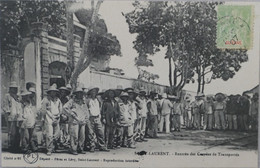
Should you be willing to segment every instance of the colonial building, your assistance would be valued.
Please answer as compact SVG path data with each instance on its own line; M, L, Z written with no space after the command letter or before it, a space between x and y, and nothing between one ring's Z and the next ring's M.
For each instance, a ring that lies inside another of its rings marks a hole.
M58 87L64 86L68 83L67 78L71 75L72 69L70 64L76 65L80 55L81 49L81 43L83 34L79 32L85 31L85 26L79 23L79 21L74 17L74 24L75 30L73 47L74 49L73 57L69 57L67 53L67 45L66 41L49 35L47 31L48 26L44 23L33 23L32 26L31 36L23 39L21 44L19 47L10 49L2 52L2 55L6 58L5 62L6 66L1 66L2 70L2 80L1 91L2 97L8 90L8 88L11 81L15 81L20 86L19 91L24 90L26 83L31 82L35 83L36 85L37 104L39 105L43 96L46 94L46 90L54 83L56 83ZM124 87L135 87L137 88L142 86L146 88L147 92L151 90L163 93L166 89L166 86L125 77L123 72L115 68L109 68L109 59L106 58L102 59L94 59L91 64L79 77L78 82L82 83L86 87L92 85L100 87L100 89L116 88L118 84Z

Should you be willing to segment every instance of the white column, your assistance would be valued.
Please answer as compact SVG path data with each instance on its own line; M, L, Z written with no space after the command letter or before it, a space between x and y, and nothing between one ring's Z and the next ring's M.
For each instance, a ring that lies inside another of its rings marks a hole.
M35 38L35 65L36 65L35 67L36 77L35 81L36 85L36 105L37 109L39 109L41 104L41 94L42 96L41 91L41 67L40 50L40 42L38 38Z

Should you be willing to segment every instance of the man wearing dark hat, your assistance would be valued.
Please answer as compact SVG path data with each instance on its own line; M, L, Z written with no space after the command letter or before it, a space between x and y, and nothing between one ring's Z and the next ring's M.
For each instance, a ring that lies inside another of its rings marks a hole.
M158 136L157 137L158 127L158 115L159 107L160 107L159 103L155 98L157 93L153 92L150 92L150 98L147 103L148 114L147 116L148 124L147 133L150 137L157 138Z
M51 155L54 150L58 148L58 142L60 135L60 128L59 124L60 120L60 116L62 112L62 104L59 98L59 91L56 84L53 84L47 91L47 97L45 97L42 101L41 110L40 110L43 115L44 119L44 132L46 135L46 143L47 155Z
M65 113L69 116L69 127L70 141L70 145L72 154L77 155L78 153L85 154L84 150L85 134L85 128L87 123L89 123L89 112L88 108L83 99L84 94L82 89L78 87L73 93L74 97L67 102L64 106L63 109Z
M252 96L252 101L250 109L251 126L252 131L257 131L258 127L258 120L259 104L259 95L258 93L254 93L253 98Z
M69 101L70 97L69 96L71 92L67 87L62 86L62 87L59 88L60 94L60 99L63 105Z
M101 103L98 101L97 96L99 89L100 88L94 87L90 87L88 92L89 98L86 102L90 112L90 120L91 128L95 133L97 138L97 142L99 146L99 150L102 151L108 151L105 145L104 134L104 130L103 126L101 122ZM91 142L91 147L90 152L94 152L95 150L95 143L93 142Z
M108 149L114 149L114 139L116 128L117 118L118 120L119 109L118 102L114 99L115 97L115 91L111 89L108 89L104 94L104 95L106 98L104 101L102 108L101 119L103 123L105 126L105 136L106 142Z
M61 140L61 145L63 146L67 146L69 142L70 137L69 139L68 120L68 116L66 114L62 113L60 117L60 121L61 135L60 142ZM68 88L63 86L59 88L60 94L60 98L62 105L63 105L68 102L70 98L69 96L71 92L70 91Z
M12 81L9 87L9 93L5 95L4 100L3 98L2 108L6 117L8 129L8 143L10 151L14 152L18 150L19 148L20 140L19 127L18 118L20 114L21 116L22 110L21 104L18 98L17 91L18 93L18 87L16 83Z
M36 106L36 89L35 84L33 85L32 83L31 88L30 86L27 90L32 93L31 96L31 102L33 106Z

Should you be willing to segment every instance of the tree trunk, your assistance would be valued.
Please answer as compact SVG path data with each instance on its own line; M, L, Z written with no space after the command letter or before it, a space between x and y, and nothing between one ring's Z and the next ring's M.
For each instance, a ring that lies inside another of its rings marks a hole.
M198 94L201 90L201 72L199 67L196 67L197 72L198 76L198 85L197 92Z
M205 73L204 75L205 71L205 68L203 67L202 75L203 73L202 77L202 81L201 92L204 93L205 79Z
M93 6L94 4L92 0L92 7L93 11L91 19L91 25L88 27L86 24L86 29L84 38L83 43L82 50L78 61L75 67L71 77L70 82L72 86L73 89L75 89L77 85L77 80L80 74L88 67L92 60L92 56L88 51L90 34L93 32L93 27L95 27L96 20L100 6L103 1L98 1L95 9Z
M174 83L173 81L174 84L172 85L176 86L177 84L177 77L178 79L177 74L177 70L175 66L174 71Z
M73 13L69 11L69 8L71 4L70 5L70 1L65 1L66 5L66 29L67 33L66 31L67 38L66 36L67 40L67 56L69 61L68 65L72 67L69 68L74 69L74 58L73 54L74 50L74 35L73 37L74 32L73 15ZM66 83L71 79L65 79Z
M168 58L169 62L169 79L170 87L172 87L173 86L172 81L172 70L171 57Z

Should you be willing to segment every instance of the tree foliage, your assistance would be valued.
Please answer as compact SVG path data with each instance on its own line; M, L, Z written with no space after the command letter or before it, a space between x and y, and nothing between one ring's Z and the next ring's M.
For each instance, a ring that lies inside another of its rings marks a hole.
M89 52L94 54L94 57L101 58L107 57L110 58L110 56L114 55L121 56L121 47L119 42L117 38L110 33L108 33L107 28L105 21L98 16L97 17L96 23L94 29L94 30L90 35L90 45ZM80 22L80 23L84 25L89 26L91 25L91 14L92 14L91 10L83 9L76 12L75 13L75 14Z
M17 46L21 38L27 37L30 33L31 29L31 24L34 22L43 22L48 23L48 33L53 36L62 38L65 28L66 21L65 20L65 7L63 1L54 0L50 1L40 0L17 0L13 1L5 0L0 2L1 17L0 18L1 43L1 47L5 48L10 45Z
M169 77L170 85L175 93L184 87L186 83L196 80L193 78L197 76L198 88L197 92L204 91L205 79L206 74L212 74L211 79L215 79L219 78L226 80L233 77L240 68L242 63L248 60L247 54L245 50L221 50L216 48L216 31L217 17L216 6L220 3L216 2L166 2L162 1L158 2L145 2L135 1L133 5L135 9L125 15L126 21L128 23L130 33L136 33L137 35L136 39L133 43L140 57L156 54L162 48L166 48L166 54L165 58L169 60Z

